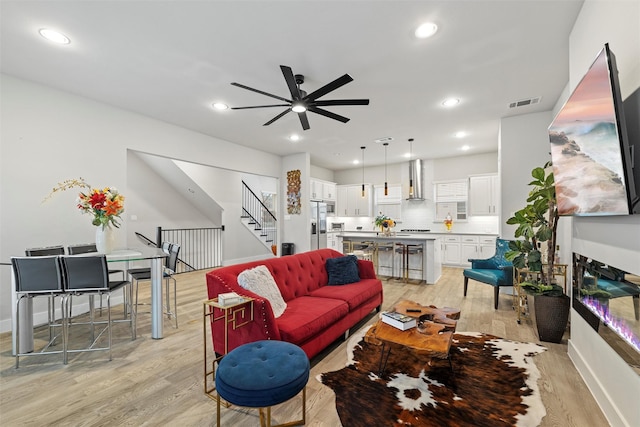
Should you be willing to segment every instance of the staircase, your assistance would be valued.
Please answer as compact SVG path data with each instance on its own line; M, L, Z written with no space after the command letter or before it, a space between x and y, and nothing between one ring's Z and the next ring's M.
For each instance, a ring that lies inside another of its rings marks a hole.
M275 215L266 207L262 201L247 185L243 180L242 182L242 214L241 218L243 223L247 226L260 241L275 254L277 253L277 221Z

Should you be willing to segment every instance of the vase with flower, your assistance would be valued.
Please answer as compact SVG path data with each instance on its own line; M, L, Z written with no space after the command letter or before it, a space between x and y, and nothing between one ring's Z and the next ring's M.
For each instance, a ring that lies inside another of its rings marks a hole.
M112 227L119 228L120 226L121 215L124 211L124 196L120 194L116 188L112 187L106 187L101 189L93 188L81 178L66 180L58 184L45 199L45 201L57 192L77 187L89 189L91 191L80 192L76 201L76 206L83 214L86 213L92 215L92 224L97 227L95 240L98 252L106 254L110 253L114 249L115 237Z
M386 236L390 236L393 228L396 224L394 220L380 212L378 216L375 217L374 221L374 225L380 228L380 233Z
M124 211L124 196L121 195L116 188L110 187L106 187L102 189L93 189L89 192L79 194L77 202L77 206L83 213L87 213L93 216L92 225L97 226L96 235L96 246L99 252L107 254L113 250L115 237L113 234L112 224L117 229L120 225L119 220L121 215Z
M453 220L450 213L448 213L444 221L444 222L447 232L451 232L452 227L453 223Z

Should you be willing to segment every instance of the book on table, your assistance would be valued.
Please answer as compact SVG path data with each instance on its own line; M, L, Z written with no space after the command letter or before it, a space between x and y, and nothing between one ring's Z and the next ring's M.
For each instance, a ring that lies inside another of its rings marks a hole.
M385 323L404 331L412 328L417 326L417 319L397 312L382 312L381 320Z

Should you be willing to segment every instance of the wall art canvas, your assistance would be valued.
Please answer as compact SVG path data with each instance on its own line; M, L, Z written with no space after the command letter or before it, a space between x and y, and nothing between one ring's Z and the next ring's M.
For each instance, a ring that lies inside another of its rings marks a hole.
M300 202L301 194L301 174L300 170L292 170L287 172L287 214L301 214L301 200Z

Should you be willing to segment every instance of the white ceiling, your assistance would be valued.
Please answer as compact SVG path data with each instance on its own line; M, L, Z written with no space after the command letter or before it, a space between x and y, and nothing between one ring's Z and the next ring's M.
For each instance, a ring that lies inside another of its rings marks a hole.
M384 148L373 140L393 136L388 152L388 163L404 162L409 148L408 138L414 138L413 156L425 159L497 151L500 117L551 110L568 81L568 38L583 0L421 1L186 1L11 1L1 0L1 72L86 97L228 141L281 155L310 151L312 164L335 170L353 168L352 161L361 158L360 146L366 146L365 165L383 164ZM352 120L345 124L308 112L311 129L303 132L296 114L288 114L269 126L261 126L285 108L214 111L210 105L219 100L233 107L272 104L274 99L230 85L236 82L290 99L279 65L287 65L307 79L301 89L312 91L348 72L355 80L321 99L370 98L370 106L325 107ZM71 45L57 46L39 37L38 30L44 27L60 30L71 39ZM436 22L440 31L430 39L414 39L413 30L424 21ZM509 102L542 96L540 104L509 110ZM440 102L453 95L462 101L456 108L444 109ZM287 139L293 132L302 136L296 144ZM455 139L455 132L466 131L467 138ZM470 151L459 150L466 143Z

